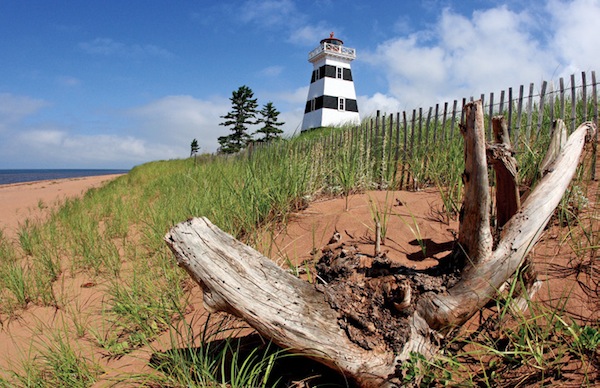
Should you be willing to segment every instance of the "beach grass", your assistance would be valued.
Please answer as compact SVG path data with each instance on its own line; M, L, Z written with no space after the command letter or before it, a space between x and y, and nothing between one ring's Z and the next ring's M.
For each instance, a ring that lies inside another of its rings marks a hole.
M48 338L53 347L38 351L37 362L25 361L21 372L14 372L12 384L31 387L40 375L57 384L72 375L74 386L89 386L102 371L94 362L80 370L72 362L77 354L69 341L73 336L91 341L109 357L120 357L150 344L162 333L170 332L179 343L188 341L189 350L196 347L196 339L187 338L189 332L173 331L191 308L189 291L193 286L187 274L177 266L162 238L171 226L192 217L205 216L222 229L248 244L255 245L266 232L286 223L292 213L319 195L344 195L374 189L392 190L398 187L401 169L405 169L419 188L432 185L440 190L444 203L442 211L448 219L457 216L462 193L463 149L460 137L451 135L449 122L434 154L419 142L395 165L390 155L399 145L391 138L370 138L369 131L347 127L314 131L230 156L201 155L196 158L145 163L100 188L89 190L82 198L65 200L44 223L29 219L20 226L16 245L0 233L0 322L5 322L31 306L49 306L70 312L72 325ZM548 360L545 350L554 346L565 356L588 360L590 347L597 343L597 326L579 325L528 301L532 315L545 323L540 325L529 315L519 315L509 311L513 324L498 335L508 338L509 345L498 351L498 338L479 338L479 347L466 353L457 352L430 365L418 357L406 367L406 376L426 376L433 381L447 381L461 369L461 383L492 385L511 364L524 363L543 373L560 373L557 360ZM221 353L209 360L201 351L190 358L175 352L168 361L171 369L159 378L173 386L203 386L213 384L228 384L232 386L264 386L274 358L283 357L283 353L251 353L248 360L230 360L237 355L235 342L228 342ZM597 265L595 254L599 246L597 211L585 213L585 189L590 185L583 167L557 214L565 226L563 240L591 268ZM528 138L519 139L520 185L525 188L532 188L538 178L537 169L549 139L539 136L533 142ZM102 293L100 323L92 325L82 309L83 301L60 287L62 281L80 276ZM385 227L391 214L387 203L382 208L373 206L373 219ZM474 372L463 370L466 356L488 361ZM223 378L225 352L228 358L227 379ZM195 370L193 377L186 372Z

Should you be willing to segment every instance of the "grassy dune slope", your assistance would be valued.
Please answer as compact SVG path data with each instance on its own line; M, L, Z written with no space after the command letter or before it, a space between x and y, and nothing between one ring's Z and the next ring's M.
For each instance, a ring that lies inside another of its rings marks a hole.
M8 344L7 360L0 364L0 386L91 386L106 373L112 373L121 357L144 358L136 352L152 344L160 336L175 336L174 341L196 343L178 322L194 307L190 303L192 284L186 273L177 267L162 238L169 227L190 217L205 216L224 230L252 245L261 245L265 231L287 221L290 214L318 195L342 195L377 188L395 188L394 172L402 167L389 164L389 159L378 157L389 144L377 147L362 137L348 138L338 129L335 136L323 141L317 133L296 138L234 157L218 157L206 155L193 159L153 162L138 167L101 188L88 191L83 198L68 200L43 223L28 221L20 229L17 243L0 236L0 341ZM456 217L461 192L462 148L460 139L454 139L436 151L435 157L426 157L424 149L409 156L405 167L420 177L421 184L439 187L444 199L445 217ZM582 197L588 198L589 167L584 167L558 213L563 226L562 244L580 244L576 251L586 256L600 243L595 230L597 211L596 207L586 223L576 223L586 209ZM172 363L182 369L172 368L165 374L144 370L116 378L149 385L204 386L221 381L213 375L224 365L201 354L188 355L172 354ZM229 373L240 379L231 386L261 386L270 372L272 356L253 353L254 367ZM559 335L575 333L580 340L584 334L587 342L578 344L580 359L589 363L589 347L599 343L598 325L576 327L567 320ZM532 184L544 145L542 141L519 156L524 173L523 184ZM435 379L435 365L424 371L416 359L415 365L407 369L407 376L426 373ZM490 381L475 373L469 382ZM450 356L451 364L460 362L458 357ZM581 233L589 238L582 247ZM502 350L490 350L489 358ZM589 201L597 203L596 193Z

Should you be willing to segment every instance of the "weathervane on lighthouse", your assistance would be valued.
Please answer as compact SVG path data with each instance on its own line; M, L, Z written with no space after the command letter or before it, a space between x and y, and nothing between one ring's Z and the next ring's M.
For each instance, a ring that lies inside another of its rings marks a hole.
M350 62L356 58L356 49L343 46L343 41L335 37L332 31L329 38L321 40L319 45L309 53L308 60L314 65L301 130L303 131L313 128L348 123L358 124L360 120L351 70Z

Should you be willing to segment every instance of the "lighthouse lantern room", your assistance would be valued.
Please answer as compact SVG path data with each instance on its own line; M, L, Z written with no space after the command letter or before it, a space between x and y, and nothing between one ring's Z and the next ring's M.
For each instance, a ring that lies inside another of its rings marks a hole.
M328 38L321 40L320 45L310 52L308 59L313 65L313 70L301 130L303 131L314 128L350 123L357 125L360 121L350 62L356 58L356 50L343 46L343 41L334 37L333 31Z

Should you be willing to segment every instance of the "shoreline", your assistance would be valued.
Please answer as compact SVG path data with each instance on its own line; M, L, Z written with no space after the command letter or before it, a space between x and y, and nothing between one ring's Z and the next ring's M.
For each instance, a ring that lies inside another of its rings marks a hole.
M44 181L56 181L66 179L74 179L99 176L126 174L132 170L120 169L0 169L0 186L16 184L23 184Z
M89 189L99 187L110 181L127 174L114 174L53 179L14 183L0 184L0 230L5 238L15 238L18 234L19 225L24 223L26 219L32 219L38 221L44 221L48 215L66 199L82 197Z
M20 182L10 183L0 183L0 189L7 188L5 187L22 186L41 184L59 184L65 181L81 180L89 178L98 178L110 176L113 177L117 177L126 174L125 173L121 174L110 174L90 176L75 177L61 178L50 179L46 179L31 181Z
M0 183L0 190L6 187L17 186L24 186L33 185L41 183L55 184L59 184L65 181L73 181L92 178L114 177L110 179L114 179L123 175L127 175L126 171L124 173L112 174L93 175L77 176L64 178L42 179L37 180L33 181L20 182L8 183Z

